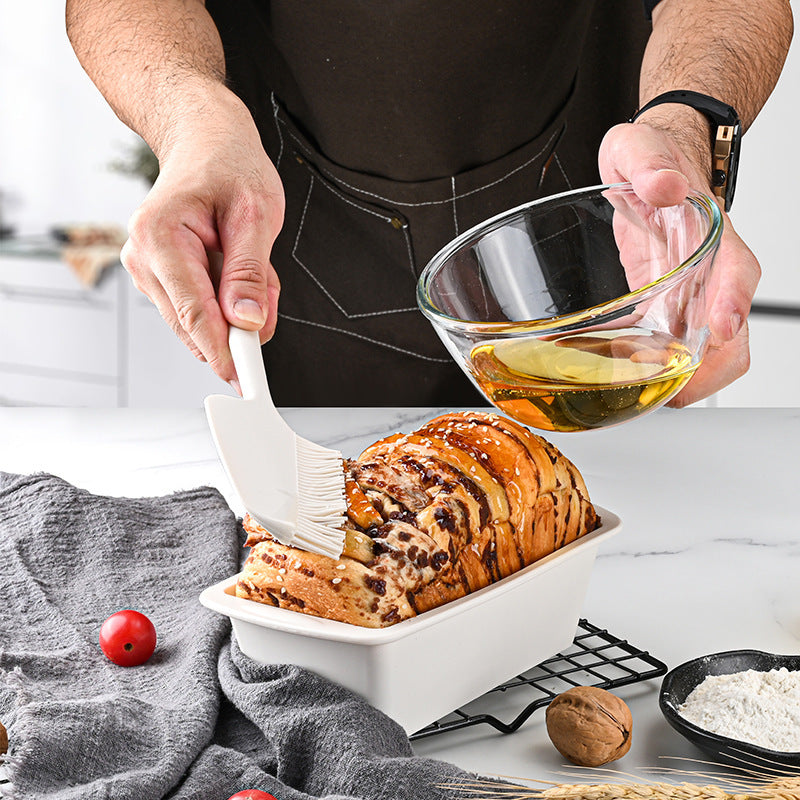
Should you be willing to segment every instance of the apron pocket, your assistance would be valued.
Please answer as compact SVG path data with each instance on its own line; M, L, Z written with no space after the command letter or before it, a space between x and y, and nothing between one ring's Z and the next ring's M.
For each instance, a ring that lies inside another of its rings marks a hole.
M300 154L295 154L295 161L305 168L307 185L304 203L292 245L291 258L344 317L351 319L416 310L415 291L417 277L406 218L397 212L350 196L332 184Z

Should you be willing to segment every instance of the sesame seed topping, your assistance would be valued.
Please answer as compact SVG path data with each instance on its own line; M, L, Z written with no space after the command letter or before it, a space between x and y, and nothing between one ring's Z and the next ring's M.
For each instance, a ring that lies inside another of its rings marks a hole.
M346 565L344 564L337 564L336 567L337 570L342 570L346 569Z
M338 577L332 579L332 583L335 584L336 584L340 583L342 579Z

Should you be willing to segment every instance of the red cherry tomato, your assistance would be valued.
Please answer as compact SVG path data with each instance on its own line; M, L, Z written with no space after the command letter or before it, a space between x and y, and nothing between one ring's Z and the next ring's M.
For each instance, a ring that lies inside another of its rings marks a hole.
M277 800L272 794L259 790L244 790L233 795L227 800Z
M100 647L107 658L118 665L127 667L140 665L147 661L154 652L157 638L154 624L143 614L134 610L126 609L111 615L101 626L99 637Z

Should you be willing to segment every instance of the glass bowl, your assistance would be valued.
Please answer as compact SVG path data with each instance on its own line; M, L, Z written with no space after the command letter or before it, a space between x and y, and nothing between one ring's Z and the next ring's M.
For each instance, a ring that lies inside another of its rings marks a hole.
M462 234L441 250L424 269L417 286L417 302L458 364L493 405L524 424L547 431L579 431L615 425L638 417L663 405L686 384L701 363L708 341L706 292L722 229L722 216L714 200L694 192L676 206L656 207L643 203L628 184L613 184L577 190L536 201L498 215Z

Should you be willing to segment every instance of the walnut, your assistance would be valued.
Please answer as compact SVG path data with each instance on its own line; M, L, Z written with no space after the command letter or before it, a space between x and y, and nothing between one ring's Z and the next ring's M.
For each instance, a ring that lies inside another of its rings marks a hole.
M607 691L596 687L580 686L569 689L552 700L546 711L546 724L548 733L557 750L566 758L578 765L596 767L622 757L630 749L632 738L632 717L628 706L619 698Z
M8 748L8 738L6 729L1 722L0 725L0 756L6 753Z

